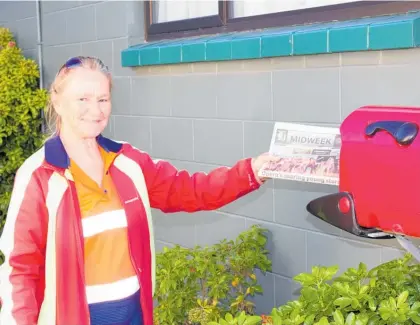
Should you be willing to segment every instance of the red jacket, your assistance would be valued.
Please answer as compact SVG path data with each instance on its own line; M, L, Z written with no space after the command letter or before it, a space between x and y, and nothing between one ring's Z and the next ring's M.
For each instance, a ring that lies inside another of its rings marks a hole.
M0 293L2 301L0 325L90 325L89 316L85 293L84 272L84 246L80 211L74 182L69 171L69 158L58 136L47 141L45 146L25 161L16 174L14 187L5 226L0 242L0 248L6 259L0 270ZM127 218L130 254L141 286L141 303L145 325L153 325L153 300L155 272L155 259L153 229L150 208L156 208L166 212L210 210L217 209L258 188L260 184L253 173L250 159L240 160L233 168L219 167L208 174L200 173L189 175L187 171L179 171L166 161L153 161L148 154L140 151L128 144L115 142L99 135L98 142L105 150L118 153L109 171L122 201Z

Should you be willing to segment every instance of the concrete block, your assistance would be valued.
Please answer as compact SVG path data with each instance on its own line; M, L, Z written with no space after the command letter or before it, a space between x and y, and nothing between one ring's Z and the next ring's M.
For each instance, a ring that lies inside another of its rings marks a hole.
M263 290L263 294L255 294L255 296L249 299L255 303L255 312L260 315L263 314L270 314L271 310L275 305L275 275L267 272L265 275L260 271L256 269L256 275L259 282Z
M80 44L72 44L74 45L52 46L44 47L43 50L44 57L43 59L44 65L45 81L47 87L51 83L59 69L70 57L76 56L81 54L81 48Z
M105 1L96 5L96 23L97 39L108 39L122 37L126 37L128 32L128 23L127 19L128 11L128 2L124 1Z
M113 76L135 76L135 71L133 70L135 69L122 67L121 60L121 54L122 50L127 48L128 46L128 38L119 38L121 39L116 39L112 40L112 54L113 60L111 65L112 67Z
M171 111L170 90L171 82L169 76L146 76L144 77L136 77L132 79L132 114L135 115L162 116L171 116Z
M248 73L224 74L217 75L217 102L218 100L217 116L221 118L240 120L271 120L273 116L272 111L272 99L271 76L270 72L246 72Z
M274 125L274 122L264 122L244 121L244 157L255 157L269 151L270 144Z
M129 116L131 108L131 79L128 77L114 77L113 80L112 101L113 109L112 107L113 114Z
M420 65L413 65L391 66L385 65L383 66L345 67L342 68L341 77L341 96L342 118L343 119L354 110L365 105L387 105L410 106L420 106L420 94L417 88L417 79L420 72Z
M312 267L317 265L328 266L338 265L340 269L337 275L342 274L348 267L358 268L359 263L362 262L366 264L368 268L372 268L381 263L381 247L355 241L345 240L339 237L310 232L307 232L307 271L310 272Z
M187 119L159 118L153 118L151 122L152 146L152 153L155 157L167 159L193 160L193 152L192 121Z
M315 122L332 123L339 122L340 118L340 106L339 91L340 87L339 78L339 68L321 68L320 69L286 70L273 72L273 90L274 120L286 122Z
M184 247L193 248L196 242L195 239L195 228L198 221L197 216L195 215L184 213L166 214L157 209L153 209L152 213L153 215L153 219L155 232L155 236L156 240L160 240L169 243L174 244L178 244Z
M37 23L35 18L28 18L22 20L16 21L17 32L16 36L18 45L22 50L31 49L35 49L37 46Z
M243 124L239 121L204 120L194 120L194 161L230 166L237 162L238 160L243 158Z
M37 16L36 15L36 5L35 1L0 1L0 21L6 22L19 20Z
M41 31L42 29L42 41L44 46L57 45L62 45L67 43L67 31L66 26L67 14L64 10L60 12L55 12L47 15L43 15L42 18ZM48 1L44 3L49 3Z
M242 215L253 219L270 221L274 221L274 205L273 184L270 180L269 182L265 183L261 188L231 203L226 206L221 208L221 210L230 213L237 215Z
M340 235L341 230L335 227L331 226L325 222L313 216L306 211L306 206L311 200L324 195L337 192L337 187L328 185L295 182L286 180L274 180L274 216L275 222L284 225L312 231L324 232L337 235Z
M54 12L58 11L62 11L80 6L81 5L80 1L67 1L57 0L53 1L47 0L42 0L41 3L41 10L42 14L45 14ZM36 3L33 1L29 1L34 3Z
M241 217L228 215L213 211L203 211L195 214L194 215L197 221L196 230L196 244L204 246L207 245L213 245L224 239L233 240L242 232L245 230L245 218Z
M95 23L96 16L95 13L95 5L89 5L65 11L66 15L66 20L67 42L72 43L87 42L97 40L97 33Z
M34 60L38 65L39 67L38 52L36 49L29 49L27 50L23 50L23 55L27 58Z
M150 118L141 117L119 116L114 116L114 136L116 140L128 142L135 147L143 151L150 153L151 149L151 141L150 122Z
M172 116L187 117L212 118L216 117L217 101L216 76L208 75L192 75L174 76L171 77L171 92Z
M259 222L252 220L247 220L246 226L247 228L254 224L258 224L268 230L267 235L268 240L267 244L267 248L270 252L269 257L272 261L272 270L275 274L290 278L299 273L306 271L307 254L306 251L306 232L298 229L264 222Z
M96 57L102 60L102 61L112 72L113 68L113 62L112 41L110 40L105 40L101 41L96 41L84 43L81 44L81 51L82 55Z
M399 247L399 249L395 248L386 247L382 247L381 252L381 263L385 263L392 260L400 258L402 258L406 252L402 247Z
M274 284L275 288L274 292L275 298L275 305L273 306L277 307L285 304L289 301L295 299L294 294L293 296L294 290L295 289L296 291L296 286L292 279L277 275L274 275Z

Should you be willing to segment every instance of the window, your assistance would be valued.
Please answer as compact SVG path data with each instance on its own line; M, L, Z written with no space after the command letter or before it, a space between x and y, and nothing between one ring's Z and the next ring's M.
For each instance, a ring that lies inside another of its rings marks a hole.
M163 39L179 38L204 34L213 34L225 32L239 31L273 27L278 27L319 22L337 21L373 16L401 13L420 9L420 1L381 1L377 0L371 1L346 0L208 0L145 0L146 36L148 41Z

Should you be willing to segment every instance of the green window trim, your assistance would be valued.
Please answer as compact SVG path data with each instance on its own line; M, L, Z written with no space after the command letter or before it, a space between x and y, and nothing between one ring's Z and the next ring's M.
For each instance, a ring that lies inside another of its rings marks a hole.
M340 22L323 23L288 27L284 28L272 28L259 31L239 32L226 34L206 36L146 43L129 47L121 52L121 62L123 67L132 67L171 64L249 59L289 56L377 50L414 48L420 46L420 12L416 11L398 15L366 18Z

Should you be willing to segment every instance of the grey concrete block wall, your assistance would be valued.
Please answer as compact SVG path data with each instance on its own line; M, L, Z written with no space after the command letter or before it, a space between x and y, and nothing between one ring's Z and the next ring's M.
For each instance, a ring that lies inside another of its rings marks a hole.
M340 54L215 63L203 63L133 69L120 67L120 51L130 45L144 41L143 10L142 1L56 1L42 1L43 64L46 84L51 81L60 65L69 57L80 54L100 56L111 69L114 76L113 115L106 133L119 140L128 141L157 158L170 160L176 167L193 172L210 170L214 167L233 164L239 159L260 154L268 150L273 125L275 121L287 121L321 125L337 125L353 110L362 105L371 104L420 105L420 94L415 80L420 70L419 60L420 50L412 50ZM157 248L177 243L189 247L197 244L208 245L224 238L234 238L239 232L256 223L269 229L269 247L274 269L266 277L259 275L266 293L257 299L258 309L265 312L295 296L298 285L291 280L294 275L308 271L315 265L338 265L342 268L357 266L360 261L371 267L402 254L396 241L379 241L359 240L309 216L305 209L307 202L316 197L337 191L335 187L275 180L269 182L260 190L214 212L164 214L154 210ZM37 59L35 1L2 2L0 4L0 24L9 26L15 34L19 45L27 56Z
M42 0L40 4L41 14L43 63L43 71L45 79L45 86L49 85L58 69L69 57L79 55L89 55L101 57L114 74L116 84L122 83L119 78L134 75L131 70L122 68L120 64L120 52L133 42L142 42L144 38L143 1L46 1ZM36 1L0 1L0 24L10 28L16 37L18 44L23 50L25 55L38 61L37 38Z

